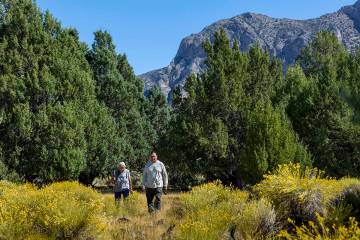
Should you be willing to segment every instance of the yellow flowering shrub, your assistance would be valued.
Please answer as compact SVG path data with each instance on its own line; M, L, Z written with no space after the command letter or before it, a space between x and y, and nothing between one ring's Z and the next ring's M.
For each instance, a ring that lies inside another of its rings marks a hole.
M278 213L283 220L289 218L299 220L302 222L311 221L316 221L316 212L326 217L328 215L330 207L334 202L339 201L344 190L349 186L356 184L360 184L359 180L355 179L346 179L338 180L324 177L324 173L316 168L309 168L301 169L299 164L280 165L278 169L274 174L264 175L264 180L255 186L254 189L260 196L268 199L273 203Z
M252 240L257 239L272 239L277 232L279 227L277 221L276 213L275 210L269 201L265 199L261 199L257 200L253 200L246 203L240 211L235 214L235 218L233 220L234 232L233 237L236 239Z
M136 192L132 193L127 200L115 203L113 194L101 194L91 189L74 182L53 183L40 189L30 184L19 185L5 181L0 181L0 239L25 239L29 240L40 239L175 239L202 239L241 239L246 240L255 239L323 239L327 240L360 239L358 224L353 217L359 217L360 180L351 178L337 180L324 177L322 172L313 168L301 169L298 164L282 165L274 174L265 176L264 180L253 188L254 194L224 186L218 181L195 187L191 192L164 196L163 210L153 215L148 215L145 195ZM292 219L289 225L288 219Z
M248 193L235 190L222 186L218 180L217 182L210 183L195 187L191 192L183 194L180 198L181 206L184 213L183 219L177 227L175 233L176 239L219 239L227 232L236 213L244 205L248 198Z
M105 217L103 213L104 205L102 195L91 189L74 182L55 183L41 189L29 184L19 185L9 184L5 182L0 182L0 239L68 239L79 238L82 236L96 236L103 232L106 225Z
M317 222L315 223L311 221L306 225L302 225L301 227L296 226L294 222L290 220L289 221L294 227L294 231L288 231L282 230L277 236L282 239L293 240L356 240L360 239L360 229L358 225L354 218L350 218L348 226L341 225L339 226L333 225L329 228L326 224L325 218L321 217L319 214L316 214L317 218Z
M181 199L182 205L185 211L189 212L196 211L201 208L216 207L219 202L232 202L236 205L238 204L242 204L248 199L249 195L247 192L238 191L227 187L223 186L220 181L213 182L194 187L192 191L188 193L182 194Z

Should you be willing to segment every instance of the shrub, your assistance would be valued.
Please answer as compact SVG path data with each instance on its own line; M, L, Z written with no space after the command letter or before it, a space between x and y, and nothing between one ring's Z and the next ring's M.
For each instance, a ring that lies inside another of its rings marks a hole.
M235 190L223 186L220 181L215 181L215 182L204 184L193 188L191 192L183 194L181 198L183 205L184 210L188 212L194 212L200 209L210 207L216 207L219 203L224 202L234 201L234 197L235 198L241 201L239 201L234 204L243 204L244 200L245 202L249 196L248 193Z
M273 237L277 232L279 227L277 223L276 215L275 210L269 201L265 199L258 200L254 200L246 204L238 213L233 221L235 233L233 236L236 239L250 239L248 240L257 239L269 239Z
M218 239L228 232L228 230L235 215L244 205L248 198L248 193L235 190L222 186L218 180L217 182L210 183L195 187L191 192L183 194L181 197L181 204L184 212L184 216L179 226L177 226L175 235L177 239Z
M349 218L349 226L339 225L341 226L332 225L331 227L327 227L326 223L324 218L317 214L317 223L310 221L307 226L303 225L300 227L296 226L290 219L290 221L294 226L295 230L290 232L284 230L279 233L277 237L283 238L289 240L311 240L315 239L328 240L355 240L360 239L360 229L357 223L354 218Z
M8 168L2 160L1 162L1 147L0 150L0 180L6 180L16 182L20 182L22 180L18 174L14 171L9 170Z
M255 200L249 200L249 193L222 186L218 180L217 182L205 184L194 188L190 193L183 194L180 198L183 218L180 224L176 229L176 239L219 239L223 238L244 239L260 239L271 238L277 233L278 229L276 214L274 209L270 202L265 199Z
M104 208L102 196L93 190L85 187L73 182L55 183L40 190L34 186L29 184L9 186L7 182L1 182L0 187L2 193L0 196L0 239L62 239L79 238L83 236L89 236L94 237L103 232L106 222L102 213Z
M274 174L264 175L264 180L255 186L254 189L260 196L268 199L273 203L280 218L284 223L289 218L300 224L310 221L317 222L317 213L326 218L329 225L336 223L341 224L348 220L350 216L357 216L359 207L359 196L360 182L358 179L346 178L338 180L324 177L324 173L316 168L311 168L307 167L302 169L299 164L280 165L278 169Z
M330 208L330 215L327 220L336 223L343 223L347 221L350 217L354 217L358 222L360 219L360 180L348 178L343 179L339 180L338 184L342 186L342 189L338 196L332 201L332 205Z
M315 168L308 168L302 169L299 164L290 164L286 165L281 165L275 173L271 175L265 175L263 181L255 186L254 189L260 196L269 199L274 205L282 220L290 218L298 222L317 221L316 213L326 217L334 204L336 199L340 199L344 193L344 189L359 181L355 179L348 179L338 180L326 178L323 177L323 172Z
M344 197L343 198L344 203L350 205L352 208L351 216L355 217L357 221L360 221L360 183L357 183L359 184L348 186L348 187L344 189L343 194Z

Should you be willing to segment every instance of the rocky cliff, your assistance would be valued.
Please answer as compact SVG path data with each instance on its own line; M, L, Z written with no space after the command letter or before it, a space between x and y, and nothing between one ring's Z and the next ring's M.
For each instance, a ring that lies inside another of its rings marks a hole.
M145 90L154 85L159 85L166 96L175 85L184 85L187 77L192 73L200 73L204 68L204 64L205 54L202 48L202 43L207 39L212 40L214 33L223 27L232 41L237 39L240 45L240 49L244 51L248 50L251 45L255 43L259 43L261 47L268 50L272 56L276 56L283 61L285 67L290 64L292 64L302 48L321 30L328 30L334 32L349 51L355 51L360 42L360 0L353 5L344 7L337 12L324 15L318 18L306 20L278 19L259 14L249 13L245 13L232 18L218 21L205 28L199 33L190 35L182 40L176 56L167 67L156 70L140 75L145 84Z

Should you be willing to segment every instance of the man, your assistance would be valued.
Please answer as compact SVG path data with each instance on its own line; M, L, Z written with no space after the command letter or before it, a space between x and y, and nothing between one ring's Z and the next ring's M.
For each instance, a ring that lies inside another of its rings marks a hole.
M126 169L126 166L124 162L120 162L118 166L118 169L114 171L113 178L114 184L115 182L114 189L115 200L116 202L120 200L122 195L125 200L129 195L130 190L131 192L132 186L132 185L130 173L128 169Z
M142 180L142 188L146 193L148 208L149 213L152 213L161 209L161 197L164 189L165 193L167 191L168 181L168 177L165 166L162 162L157 159L157 155L155 151L151 152L150 160L145 166L143 173Z

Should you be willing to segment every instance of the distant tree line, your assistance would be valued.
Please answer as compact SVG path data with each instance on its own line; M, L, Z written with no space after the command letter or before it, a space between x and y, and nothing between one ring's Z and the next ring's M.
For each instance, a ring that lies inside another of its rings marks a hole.
M77 179L86 184L91 184L96 177L107 176L119 161L126 161L135 170L140 170L152 149L157 148L161 157L169 167L172 184L191 185L202 179L208 180L217 179L236 185L253 184L259 181L266 172L274 170L280 163L299 162L302 166L311 165L324 169L330 176L360 176L360 51L350 55L333 34L328 32L319 32L316 38L302 51L295 64L287 69L285 74L280 60L272 57L255 44L248 52L240 52L238 41L230 42L224 30L217 32L213 43L204 43L207 67L204 73L190 76L183 89L179 87L173 90L171 107L159 88L153 87L145 97L142 80L136 77L125 55L116 53L114 44L109 33L102 31L95 32L92 47L80 42L76 29L62 27L49 12L42 13L32 0L0 0L0 179L29 181L40 178L47 182Z

